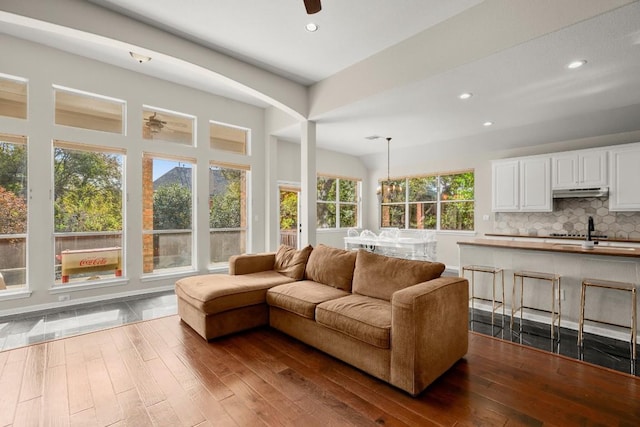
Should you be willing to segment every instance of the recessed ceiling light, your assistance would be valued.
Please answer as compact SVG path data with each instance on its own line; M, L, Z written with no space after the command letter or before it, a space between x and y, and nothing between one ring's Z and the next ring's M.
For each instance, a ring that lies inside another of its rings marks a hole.
M316 32L318 29L319 28L318 25L312 22L311 22L307 24L306 23L305 29L309 32Z
M140 63L145 63L151 60L153 58L143 55L130 51L130 54L132 58L133 58Z
M487 121L483 123L483 126L488 127L493 125L494 123L491 121Z
M459 99L464 100L471 98L473 95L473 94L469 92L466 92L459 95Z
M585 60L578 60L572 62L567 65L567 68L572 69L580 68L581 67L587 63L587 61Z

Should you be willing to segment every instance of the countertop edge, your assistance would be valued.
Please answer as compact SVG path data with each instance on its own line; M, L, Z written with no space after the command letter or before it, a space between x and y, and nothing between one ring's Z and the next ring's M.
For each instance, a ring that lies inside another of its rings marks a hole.
M456 244L461 245L495 247L509 249L531 250L553 252L574 254L587 255L606 256L640 258L640 248L624 248L608 246L606 247L595 247L592 249L584 249L578 244L571 245L561 243L557 244L541 242L513 241L490 239L476 239L465 241L458 241Z
M532 235L519 234L499 233L484 233L484 236L491 238L495 237L504 238L512 238L535 239L544 239L567 240L583 240L585 239L575 236L554 236L546 235L548 236ZM608 238L594 238L593 241L598 241L616 243L625 243L640 244L640 239Z

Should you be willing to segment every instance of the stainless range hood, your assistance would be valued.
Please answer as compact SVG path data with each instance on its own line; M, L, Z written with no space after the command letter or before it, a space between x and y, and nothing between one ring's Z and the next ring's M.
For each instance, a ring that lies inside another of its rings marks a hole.
M608 196L608 187L598 187L596 188L570 189L553 190L553 198L600 198Z

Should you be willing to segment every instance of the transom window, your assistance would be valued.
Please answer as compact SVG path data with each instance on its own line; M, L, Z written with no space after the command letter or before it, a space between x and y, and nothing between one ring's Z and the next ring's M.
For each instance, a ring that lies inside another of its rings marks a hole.
M143 116L142 131L143 139L164 141L169 142L192 146L194 145L194 139L195 117L190 115L185 114L149 106L143 106Z
M247 149L250 133L248 129L243 128L211 121L210 124L210 148L246 155L248 150Z
M455 230L465 231L474 229L474 171L469 171L457 173L447 173L429 176L409 177L395 180L384 186L387 188L394 184L402 190L394 192L383 191L381 201L381 227L392 227L406 229Z
M124 133L124 129L125 101L120 100L96 94L76 90L54 85L55 101L55 124L92 130L122 134Z
M0 74L0 116L3 116L22 119L27 119L27 89L28 87L26 79Z
M325 176L317 176L317 229L360 227L360 203L361 181L355 179Z

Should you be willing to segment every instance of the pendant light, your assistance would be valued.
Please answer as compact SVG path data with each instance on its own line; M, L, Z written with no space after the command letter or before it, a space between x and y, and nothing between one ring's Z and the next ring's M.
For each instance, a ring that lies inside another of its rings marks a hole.
M387 178L386 182L383 182L381 190L382 194L382 201L389 201L395 199L403 191L401 186L391 182L390 177L390 145L391 137L387 137Z

